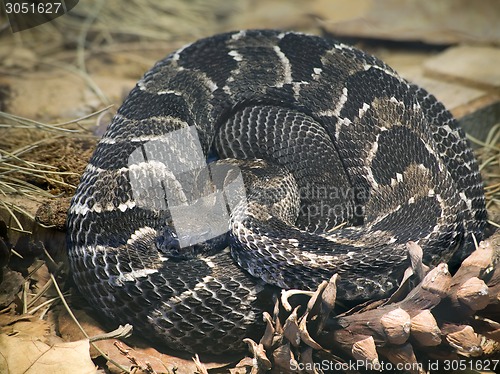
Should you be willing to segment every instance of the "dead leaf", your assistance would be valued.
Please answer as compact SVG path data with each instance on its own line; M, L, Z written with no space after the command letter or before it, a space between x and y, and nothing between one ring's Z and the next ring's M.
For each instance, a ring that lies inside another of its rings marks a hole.
M15 317L11 317L11 321L7 323L0 329L0 333L11 335L21 336L27 338L33 339L37 339L43 342L47 343L46 339L50 333L50 326L47 321L39 319L34 316L26 315L23 315Z
M65 341L77 341L85 338L84 335L63 307L55 309L58 311L57 316L57 320L58 332ZM107 332L97 321L84 310L73 308L72 310L74 315L88 335L90 337L103 334Z
M29 374L79 374L96 373L96 369L90 357L88 340L82 340L75 342L65 343L61 343L50 346L39 340L20 336L11 336L4 334L0 334L0 372L16 374L18 373Z
M167 373L176 372L180 374L195 372L196 366L189 355L184 358L175 356L175 352L171 355L161 352L150 346L150 343L144 341L136 335L133 340L120 341L120 349L116 347L117 339L111 339L94 342L94 344L107 354L110 359L124 367L131 367L130 357L145 367L148 362L153 370L158 373ZM58 322L59 332L65 341L72 341L82 339L83 335L69 315L62 309L58 316ZM74 314L86 332L91 337L103 334L107 332L95 319L84 310L78 309L73 309ZM218 368L223 367L232 362L237 362L239 358L230 356L224 357L223 362L212 362L210 357L201 356L201 362L209 369ZM101 355L97 350L91 348L91 357L95 358ZM108 367L113 373L116 368L120 372L122 372L109 362ZM129 356L123 354L123 351L127 351Z

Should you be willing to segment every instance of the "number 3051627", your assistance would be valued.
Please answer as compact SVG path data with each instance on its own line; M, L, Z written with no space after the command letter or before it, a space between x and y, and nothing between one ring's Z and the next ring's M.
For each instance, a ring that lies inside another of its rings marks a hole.
M5 9L7 14L56 14L60 12L64 12L61 2L21 2L5 1Z

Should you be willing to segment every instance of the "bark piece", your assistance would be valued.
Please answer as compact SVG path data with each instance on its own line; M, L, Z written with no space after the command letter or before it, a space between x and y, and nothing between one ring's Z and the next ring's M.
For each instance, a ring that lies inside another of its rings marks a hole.
M459 302L467 306L471 309L475 311L483 309L489 304L489 292L488 287L483 280L476 277L472 277L463 283L457 291L456 295Z
M381 349L381 353L385 356L394 364L404 365L403 366L405 372L419 374L426 372L421 369L421 365L417 361L416 357L411 344L407 343L400 346L388 346Z
M482 354L481 341L480 337L477 335L472 327L467 325L449 325L443 330L446 334L446 340L450 345L452 347L456 349L458 353L474 357L480 356ZM447 331L447 330L451 332L447 333Z
M441 344L441 332L434 317L430 311L426 309L421 312L411 319L411 335L420 345L425 346L435 346Z
M372 336L369 336L354 343L351 350L352 355L356 360L360 360L367 363L366 367L367 366L371 365L376 368L379 364L379 360L374 340Z
M385 333L387 337L387 341L392 344L402 344L406 342L410 335L410 331L411 323L410 316L407 312L400 308L397 308L382 316L380 321Z
M296 307L290 315L285 322L283 329L283 334L290 342L293 346L298 347L300 343L300 334L298 322L297 317L297 311L299 307Z
M246 338L242 340L248 344L250 350L254 358L253 363L253 367L251 373L253 374L257 374L271 369L272 365L270 361L267 357L264 347L260 344L258 344L251 339Z
M272 322L272 319L268 312L263 312L263 318L266 323L266 328L264 334L261 339L259 343L263 345L265 349L267 349L271 348L275 334L275 329Z
M290 372L294 368L299 367L298 363L294 355L291 350L290 344L286 343L276 348L273 353L273 357L274 369L280 369L286 372Z

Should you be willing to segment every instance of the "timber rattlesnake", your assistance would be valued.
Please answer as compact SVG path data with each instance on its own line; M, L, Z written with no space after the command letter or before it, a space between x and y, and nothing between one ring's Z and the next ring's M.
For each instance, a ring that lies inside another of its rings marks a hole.
M68 246L71 265L77 285L93 306L118 323L128 322L145 335L182 350L219 353L242 348L241 340L261 325L261 310L272 301L268 293L275 286L286 288L314 288L322 280L339 273L338 294L340 299L363 299L388 295L397 285L407 264L406 242L412 240L423 246L425 262L429 265L471 252L472 233L480 239L486 216L482 184L476 163L462 131L445 107L424 90L405 81L383 62L350 46L317 37L290 32L252 30L222 34L192 43L160 61L138 82L116 114L90 160L68 212ZM206 160L230 159L211 163L207 169Z

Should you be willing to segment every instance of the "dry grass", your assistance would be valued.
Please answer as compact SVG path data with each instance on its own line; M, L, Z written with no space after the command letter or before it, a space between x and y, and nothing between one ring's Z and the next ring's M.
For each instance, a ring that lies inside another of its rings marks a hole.
M475 152L479 162L479 166L485 185L486 206L491 218L489 222L493 225L500 228L500 122L491 128L485 141L481 141L470 136L467 137L474 143L480 146Z
M85 148L89 157L95 143L92 137L86 134L84 128L99 112L67 122L55 124L48 124L12 115L4 112L0 112L0 127L6 136L0 141L0 197L14 196L21 201L25 199L37 200L41 198L50 199L72 194L77 186L86 159ZM15 226L10 225L12 230L29 233L23 226L18 218L16 213L26 216L34 220L33 212L28 212L20 205L0 199L0 205L9 213Z
M125 2L121 0L88 0L80 2L67 16L58 18L35 29L23 31L14 35L15 42L25 47L33 48L44 56L68 46L78 49L80 67L82 62L83 51L107 45L113 45L125 42L178 41L187 42L208 35L220 32L228 27L226 22L232 14L240 13L245 5L245 1L205 0L170 0L166 2L160 2L152 0L129 0Z

